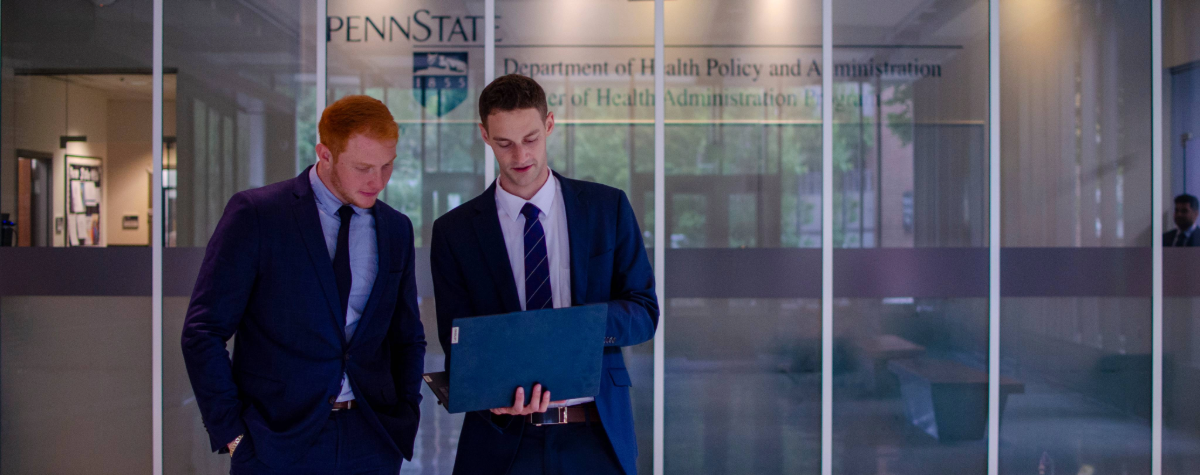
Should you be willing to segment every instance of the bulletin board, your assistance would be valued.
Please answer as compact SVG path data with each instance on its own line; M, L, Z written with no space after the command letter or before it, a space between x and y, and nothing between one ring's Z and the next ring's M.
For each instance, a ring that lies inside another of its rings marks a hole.
M71 247L94 247L103 245L101 233L102 173L101 158L66 155L66 209L64 215L66 219L66 246Z

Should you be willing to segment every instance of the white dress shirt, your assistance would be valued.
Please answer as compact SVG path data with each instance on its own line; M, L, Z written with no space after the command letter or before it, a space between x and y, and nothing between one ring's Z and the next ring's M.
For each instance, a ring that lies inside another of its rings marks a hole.
M1177 228L1177 233L1175 239L1172 243L1172 247L1185 246L1193 233L1197 230L1199 223L1193 223L1192 226L1185 230Z
M571 307L571 291L569 235L564 201L560 185L556 177L551 172L549 178L534 196L528 201L506 191L497 180L495 198L498 215L511 269L513 274L521 309L526 310L524 227L526 219L520 211L526 203L531 203L540 210L539 219L544 229L549 265L553 308ZM568 400L550 407L569 406L594 401L591 397Z

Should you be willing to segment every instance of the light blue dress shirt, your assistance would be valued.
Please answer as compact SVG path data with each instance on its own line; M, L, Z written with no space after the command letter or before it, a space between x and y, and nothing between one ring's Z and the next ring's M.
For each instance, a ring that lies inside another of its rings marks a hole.
M378 272L378 255L376 225L372 210L351 205L355 213L351 219L349 251L352 280L346 317L345 335L347 342L351 339L368 299ZM327 188L318 175L315 166L310 169L309 177L315 198L321 225L331 262L336 252L338 232L342 222L337 212L344 204ZM336 401L341 402L355 399L347 376L343 374L342 389Z

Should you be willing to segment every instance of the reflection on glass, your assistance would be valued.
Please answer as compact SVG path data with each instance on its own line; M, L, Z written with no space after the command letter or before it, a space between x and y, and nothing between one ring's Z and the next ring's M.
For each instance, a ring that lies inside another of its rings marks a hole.
M1200 311L1200 302L1195 297L1185 298L1166 298L1163 305L1164 325L1164 381L1163 404L1164 423L1163 444L1163 474L1179 475L1190 473L1200 461L1200 437L1197 433L1194 400L1197 368L1200 368L1200 346L1195 343L1200 340L1200 324L1196 321Z
M965 247L986 254L988 209L986 143L988 42L986 1L957 1L938 15L924 16L911 7L868 1L840 2L833 14L834 60L833 163L833 247L863 249L858 255L872 255L869 265L848 266L839 256L850 256L849 251L835 251L834 274L858 274L843 288L835 286L835 297L849 293L856 298L837 298L834 303L834 472L848 474L986 473L988 299L948 289L899 290L916 288L911 281L925 265L947 266L936 273L956 272L968 279L987 283L987 268L963 259ZM868 282L887 274L888 291L868 291Z
M1200 51L1196 46L1199 11L1195 2L1175 0L1163 1L1163 93L1164 107L1160 112L1165 134L1162 195L1153 197L1163 203L1163 246L1180 246L1193 247L1200 241L1200 233L1187 233L1188 223L1196 217L1191 204L1176 203L1175 197L1185 194L1200 195L1200 163L1193 159L1200 147L1200 91ZM1200 364L1200 327L1196 324L1200 313L1197 298L1200 294L1193 289L1171 289L1172 284L1187 284L1196 266L1197 251L1190 249L1165 249L1163 275L1165 297L1163 303L1164 342L1163 441L1163 473L1173 475L1190 474L1200 462L1200 419L1194 409L1195 382ZM1174 213L1174 209L1183 207L1186 213Z
M1073 473L1090 468L1093 472L1149 473L1150 445L1150 352L1148 300L1143 298L1005 298L1002 308L1002 375L1024 382L1027 394L1009 399L1001 425L1001 466L1004 473L1025 473L1043 466L1052 467L1060 473Z
M1155 237L1151 231L1151 87L1149 83L1151 24L1149 4L1081 0L1064 2L1001 2L1000 88L1006 104L1001 108L1003 227L1001 231L1007 266L1028 273L1020 284L1032 283L1041 271L1081 265L1079 258L1101 263L1100 271L1037 284L1037 293L1001 289L1001 376L1022 382L1026 393L1009 399L1000 424L1000 466L1002 473L1150 473L1151 299L1141 268L1149 275L1150 259L1120 265L1130 248L1148 248ZM1021 257L1037 250L1047 257L1035 260Z
M364 94L385 102L400 127L392 179L379 198L411 218L416 232L416 247L423 247L429 240L434 219L483 191L483 144L478 129L477 99L483 88L483 3L419 1L331 0L328 4L328 103L347 95Z
M314 34L317 9L311 2L248 2L210 5L185 2L164 2L163 63L176 79L164 84L163 223L154 225L164 236L164 252L163 355L163 461L165 474L228 474L228 458L213 454L182 360L178 342L195 277L206 246L229 199L237 192L296 177L312 160L316 137ZM148 122L141 133L151 130Z
M129 444L151 444L151 431L150 369L150 298L98 296L5 296L0 303L0 378L4 379L0 396L4 402L4 424L0 439L5 455L0 465L0 474L45 473L149 473L152 464L149 450L128 450Z
M149 266L151 168L151 0L127 0L104 8L93 2L3 2L0 86L3 113L0 122L0 245L4 248L0 265L0 352L0 473L149 473L151 469L151 312ZM112 272L117 265L146 269L146 273ZM10 247L62 247L70 245L89 249L6 249ZM120 282L111 282L113 274L123 276Z
M632 3L622 5L594 2L505 1L499 0L496 13L502 17L497 23L496 75L523 74L533 77L547 92L550 111L555 114L556 128L548 143L550 167L567 177L606 184L625 191L639 217L648 245L652 244L653 226L645 214L653 211L654 174L653 135L653 5ZM536 18L550 19L539 28L525 28L526 22Z
M667 346L666 376L667 473L690 474L709 473L820 473L820 389L821 371L820 300L811 299L712 299L672 298L667 301L672 324Z
M549 167L566 177L600 183L624 190L635 212L647 248L654 246L654 117L652 61L653 57L653 4L648 2L565 2L549 0L519 1L496 0L496 76L516 73L532 77L545 89L556 126L547 143ZM638 441L638 472L651 474L653 457L653 340L622 351L632 382L631 392L635 430Z
M987 327L987 299L886 298L882 299L838 299L835 304L834 377L834 452L836 472L849 474L868 473L924 474L929 473L986 473L987 374L986 369Z
M665 211L668 272L665 312L670 322L665 340L665 472L675 474L760 473L818 473L820 469L820 302L802 297L820 292L771 275L746 276L768 285L752 285L744 292L718 298L690 286L729 287L730 279L743 279L721 268L750 258L786 262L821 245L820 2L713 1L665 3ZM670 278L674 254L705 270L689 285ZM737 18L738 28L729 28L731 18Z

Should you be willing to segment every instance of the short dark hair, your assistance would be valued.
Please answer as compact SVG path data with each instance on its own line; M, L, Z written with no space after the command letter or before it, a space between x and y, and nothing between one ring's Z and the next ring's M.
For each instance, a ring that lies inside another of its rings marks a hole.
M1200 210L1200 200L1195 196L1186 193L1177 196L1174 200L1174 204L1182 204L1186 203L1190 206L1192 210Z
M531 78L517 74L509 74L497 78L484 88L479 99L478 107L481 121L486 129L488 116L497 111L509 111L532 108L537 109L544 121L549 111L546 95L543 89L536 81Z

